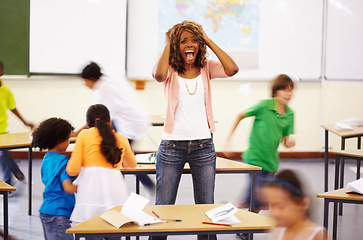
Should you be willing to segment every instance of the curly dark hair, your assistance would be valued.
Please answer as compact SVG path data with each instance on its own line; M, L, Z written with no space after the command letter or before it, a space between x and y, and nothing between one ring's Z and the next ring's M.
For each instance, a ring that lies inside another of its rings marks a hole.
M67 140L74 129L74 127L67 121L63 119L54 117L43 121L32 133L32 147L39 147L41 151L47 149L49 150L55 148L59 144Z
M194 22L190 21L184 21L177 24L172 27L172 28L168 30L167 34L170 39L170 49L169 64L179 73L184 73L186 69L185 68L184 61L181 55L179 50L180 40L181 34L185 31L187 31L194 35L197 38L199 46L199 50L196 58L194 63L196 67L200 68L204 67L207 62L207 58L208 56L206 43L199 25Z
M105 156L106 160L114 166L120 162L121 160L122 148L118 148L115 136L112 127L108 123L110 120L110 115L109 111L105 105L99 104L95 104L90 106L87 112L86 118L88 127L97 127L98 130L102 138L101 146L101 153Z

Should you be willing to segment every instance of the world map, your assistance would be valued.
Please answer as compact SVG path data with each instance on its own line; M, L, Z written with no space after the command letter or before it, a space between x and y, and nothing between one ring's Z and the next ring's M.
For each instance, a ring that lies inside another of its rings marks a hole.
M225 50L230 51L258 51L259 33L259 0L159 0L159 48L162 49L165 44L165 32L175 24L187 20L192 20L202 25L209 38L210 38Z

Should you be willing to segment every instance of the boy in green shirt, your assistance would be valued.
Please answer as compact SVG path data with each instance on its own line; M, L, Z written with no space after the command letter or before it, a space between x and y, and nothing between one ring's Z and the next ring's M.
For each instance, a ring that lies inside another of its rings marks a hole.
M24 124L32 129L35 125L26 121L16 109L16 103L13 95L9 86L3 83L0 78L0 135L6 133L8 115L7 114L7 110L10 109ZM25 177L16 163L7 150L0 150L0 164L2 168L4 176L4 181L12 186L11 176L12 172L16 178L21 181L25 181ZM4 67L2 62L0 60L0 77L3 75L3 71Z
M295 146L295 141L289 136L294 133L294 113L287 105L293 94L294 83L287 75L281 74L273 81L272 90L272 98L261 101L257 104L240 113L235 120L232 129L227 138L227 144L241 120L247 117L255 117L249 140L249 147L247 151L243 153L242 158L246 163L257 166L262 167L262 171L259 171L256 175L256 184L258 190L260 186L259 181L262 178L266 178L273 177L279 166L279 156L277 150L281 141L287 147L291 147ZM266 209L267 205L263 203L263 199L258 199L258 192L255 193L255 212L258 212L262 209ZM250 198L250 189L249 189L247 198L243 204L243 207L249 206Z

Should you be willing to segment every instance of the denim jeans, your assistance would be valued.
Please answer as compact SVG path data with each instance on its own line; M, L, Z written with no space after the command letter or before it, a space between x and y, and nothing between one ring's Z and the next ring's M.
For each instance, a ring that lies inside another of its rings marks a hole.
M13 173L16 178L20 180L24 180L25 178L24 174L22 172L17 164L10 154L8 150L1 150L0 153L0 164L3 172L4 178L4 182L6 182L8 184L12 185L12 178L11 173Z
M276 173L266 172L268 171L261 170L256 173L255 178L255 210L267 209L268 208L268 204L266 200L264 199L260 199L262 198L260 192L262 186L263 188L263 182L261 182L261 179L266 178L273 178L275 174ZM252 180L250 176L250 178L248 192L245 201L246 204L250 205L251 193L251 188Z
M71 221L65 216L57 216L41 213L40 212L40 217L43 227L44 234L45 240L57 240L62 239L69 240L73 240L73 235L71 234L66 234L66 229L67 229L71 227Z
M204 140L181 141L162 140L157 153L156 172L157 184L156 201L156 205L166 205L175 204L178 187L184 167L185 163L188 162L190 166L193 182L194 198L195 204L214 204L214 198L215 176L216 156L214 146L212 139L202 139Z
M214 145L212 139L201 139L203 140L180 141L166 140L162 140L157 153L156 170L157 185L156 198L156 205L171 205L175 203L179 184L185 163L188 162L190 166L193 182L194 200L196 204L214 204L214 198L215 177L216 159L216 155ZM162 237L158 236L154 236L149 239L166 239L166 236ZM207 236L198 236L198 239L208 239ZM214 237L210 237L210 239L215 239L215 235Z

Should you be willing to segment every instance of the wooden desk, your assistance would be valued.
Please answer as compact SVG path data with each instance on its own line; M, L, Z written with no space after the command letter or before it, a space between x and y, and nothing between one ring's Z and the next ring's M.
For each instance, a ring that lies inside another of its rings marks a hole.
M250 165L243 162L235 161L219 157L217 157L216 162L216 174L223 174L242 173L246 173L250 174L252 179L251 184L251 202L250 208L252 212L255 206L254 205L254 199L255 179L256 172L263 169L260 167ZM138 174L156 174L156 168L155 164L138 164L136 168L121 168L122 174L136 174L136 193L139 193L140 189L139 188L139 181ZM191 174L190 168L188 164L186 164L183 171L183 174Z
M327 192L328 190L328 150L329 132L331 132L341 137L341 150L345 150L345 140L349 138L352 138L357 137L357 149L361 149L361 138L363 135L363 126L361 127L353 127L353 130L338 130L335 128L335 124L325 124L321 126L325 129L325 150L324 154L325 162L325 170L324 177L325 175L324 186L324 191ZM357 165L358 170L357 175L360 174L360 160L359 162L358 160Z
M96 237L141 236L166 235L176 235L219 234L253 233L258 233L265 232L271 229L275 226L275 221L271 218L240 209L235 214L241 222L230 227L228 226L221 226L202 224L202 221L210 222L210 220L205 214L206 211L216 207L221 206L221 204L204 204L202 205L160 205L146 206L144 210L147 213L152 215L152 211L154 211L162 218L174 218L181 219L183 222L178 222L160 223L147 226L130 225L122 227L118 229L114 227L101 218L99 215L75 226L66 230L66 233L71 234L75 234L75 240L80 239L80 237L88 237L92 236ZM121 206L114 209L120 210Z
M151 115L150 118L152 126L164 126L164 122L165 118L160 115Z
M337 239L337 223L338 207L338 203L346 203L363 204L363 195L346 193L351 191L350 190L343 188L341 189L340 189L323 193L317 195L318 198L324 198L324 226L328 231L328 219L329 207L329 203L332 202L334 203L333 220L333 239Z
M332 151L331 153L335 154L336 155L335 162L335 180L334 189L343 188L344 186L344 163L341 164L340 173L339 172L340 160L344 161L345 159L346 158L356 160L359 162L363 159L363 149L357 149L355 150L350 150ZM356 180L360 178L360 168L357 168ZM339 185L340 182L340 187Z
M28 148L28 215L31 215L32 209L32 184L31 186L32 180L32 156L31 137L30 139L31 133L29 132L25 132L21 133L18 133L0 134L0 150L10 150L24 148Z
M3 205L4 231L4 239L7 240L8 238L9 233L8 230L8 193L16 190L17 189L8 184L0 180L0 194L4 195L3 196Z

